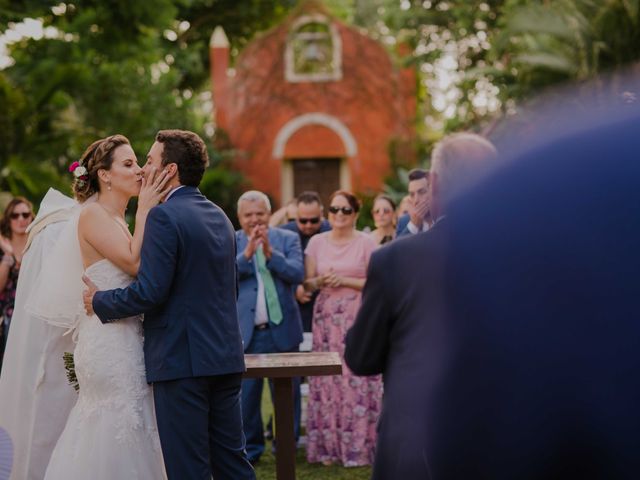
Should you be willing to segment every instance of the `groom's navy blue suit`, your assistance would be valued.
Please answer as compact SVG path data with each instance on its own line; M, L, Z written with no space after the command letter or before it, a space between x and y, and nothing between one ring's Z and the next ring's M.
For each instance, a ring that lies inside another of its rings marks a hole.
M165 462L169 479L210 479L212 473L216 480L254 478L253 470L246 459L245 442L241 427L240 394L241 373L246 369L236 307L236 286L235 241L233 227L222 210L208 200L194 187L184 186L173 193L167 201L151 210L146 221L138 278L127 288L95 293L93 301L94 311L103 323L143 313L145 338L144 346L147 380L153 382L156 413Z

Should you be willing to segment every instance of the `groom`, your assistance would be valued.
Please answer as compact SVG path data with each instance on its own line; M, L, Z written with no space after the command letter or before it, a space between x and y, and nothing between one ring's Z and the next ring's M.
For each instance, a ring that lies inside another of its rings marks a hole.
M104 324L144 312L144 348L147 379L153 386L156 414L167 474L170 480L195 479L255 479L255 474L246 457L240 402L241 377L245 367L236 307L235 237L232 225L222 210L203 196L197 188L209 161L204 142L192 131L162 130L148 153L143 173L165 169L173 187L163 202L151 210L146 222L139 272L136 280L127 288L99 292L93 283L85 277L89 289L85 291L84 300L88 313L94 312Z

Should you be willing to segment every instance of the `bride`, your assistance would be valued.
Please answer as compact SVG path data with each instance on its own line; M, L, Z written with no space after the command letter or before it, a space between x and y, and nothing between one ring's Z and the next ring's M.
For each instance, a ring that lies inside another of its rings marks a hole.
M70 328L77 342L74 353L75 367L80 389L77 402L55 447L45 475L46 480L90 479L95 480L120 478L150 480L166 478L153 407L151 387L146 383L143 353L142 317L133 317L104 326L96 316L87 317L81 306L81 275L81 270L103 290L127 286L138 271L145 222L148 212L169 192L164 190L166 179L163 172L156 177L152 171L144 178L128 140L123 135L114 135L93 143L84 153L79 163L72 165L75 178L73 188L76 198L85 204L70 227L66 240L48 267L49 271L70 280L58 282L66 286L64 290L44 272L40 282L57 293L49 293L49 299L36 299L32 308L37 311L39 303L48 306L49 312L40 312L47 322ZM130 198L139 194L134 235L130 234L124 219L125 209Z

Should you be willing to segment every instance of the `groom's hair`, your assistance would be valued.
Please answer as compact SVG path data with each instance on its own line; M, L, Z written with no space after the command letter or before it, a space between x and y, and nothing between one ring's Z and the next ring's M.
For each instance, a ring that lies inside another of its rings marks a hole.
M190 131L178 130L162 130L157 133L156 141L162 143L164 147L162 155L162 166L172 163L177 165L179 182L184 185L197 187L202 179L205 169L209 165L209 160L206 146L203 140L196 134Z

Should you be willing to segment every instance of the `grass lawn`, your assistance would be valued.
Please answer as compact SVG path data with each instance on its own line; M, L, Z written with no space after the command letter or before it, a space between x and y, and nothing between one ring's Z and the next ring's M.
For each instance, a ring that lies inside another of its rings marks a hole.
M371 475L371 467L345 468L341 466L325 466L321 464L309 464L306 459L306 453L303 447L297 450L296 467L296 478L299 480L322 480L327 479L334 480L368 480ZM261 457L255 468L258 480L276 480L276 466L275 457L271 451L271 442L267 440L265 452ZM266 424L273 410L268 391L267 384L263 390L262 407L263 420ZM304 434L304 423L302 429Z

